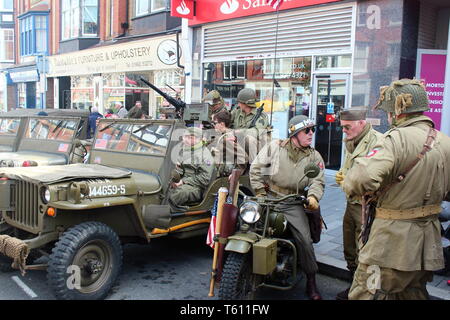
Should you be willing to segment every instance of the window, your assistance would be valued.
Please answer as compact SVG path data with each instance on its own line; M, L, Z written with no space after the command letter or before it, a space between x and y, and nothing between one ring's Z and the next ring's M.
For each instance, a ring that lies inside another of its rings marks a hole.
M0 61L3 62L10 62L14 61L14 30L12 29L0 29Z
M48 20L48 16L40 14L35 14L31 15L28 15L20 18L20 52L21 56L24 56L38 54L47 54L48 44L48 34L47 30Z
M61 39L64 40L86 36L98 36L98 0L62 0L61 13L61 18L62 32Z
M159 11L167 9L166 8L166 0L135 0L135 16L140 16L151 13Z
M223 75L224 80L245 79L246 66L246 62L244 61L233 61L229 62L225 62L223 63L224 77Z
M0 2L0 10L11 10L12 12L13 8L13 0L3 0L1 1Z

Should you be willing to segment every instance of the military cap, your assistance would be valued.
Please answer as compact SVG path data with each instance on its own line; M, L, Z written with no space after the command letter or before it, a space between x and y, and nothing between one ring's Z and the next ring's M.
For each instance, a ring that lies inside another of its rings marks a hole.
M202 138L202 136L203 132L201 128L195 127L188 127L184 135L192 135L197 137Z
M307 116L303 115L299 115L294 117L290 120L288 124L289 128L289 138L290 138L302 130L303 130L309 127L313 127L316 125L313 120L309 119Z
M410 113L421 112L429 110L429 103L427 94L423 83L416 79L402 79L400 80L394 81L388 86L384 86L380 88L380 97L375 108L394 113L398 115L405 113Z
M367 108L363 107L354 107L340 111L340 120L355 121L361 120L365 120L366 118Z

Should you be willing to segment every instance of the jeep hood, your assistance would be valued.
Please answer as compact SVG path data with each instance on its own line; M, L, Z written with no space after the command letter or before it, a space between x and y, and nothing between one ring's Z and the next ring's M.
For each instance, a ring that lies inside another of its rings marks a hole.
M0 153L0 163L8 163L12 161L16 167L21 166L23 162L29 160L37 162L38 166L63 165L67 163L66 156L63 154L49 153L44 152L24 151L20 151L18 152L4 152Z
M87 179L104 178L123 178L131 175L131 171L124 169L119 169L97 164L69 164L71 165L55 166L21 167L9 167L0 168L0 176L16 180L22 180L37 184L51 184L53 183L67 181L79 178Z

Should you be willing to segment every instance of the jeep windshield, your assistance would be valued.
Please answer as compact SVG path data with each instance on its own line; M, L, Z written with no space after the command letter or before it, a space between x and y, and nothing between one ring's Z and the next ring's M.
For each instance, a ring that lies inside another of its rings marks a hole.
M18 118L0 118L0 135L3 136L15 136L18 134L20 123L20 119Z
M28 139L49 140L54 140L71 142L77 131L78 120L68 120L48 119L44 119L30 118L24 137Z
M129 124L131 123L100 122L96 132L96 137L94 147L95 149L128 152L140 153L156 155L165 155L170 139L172 125L165 123L143 123Z

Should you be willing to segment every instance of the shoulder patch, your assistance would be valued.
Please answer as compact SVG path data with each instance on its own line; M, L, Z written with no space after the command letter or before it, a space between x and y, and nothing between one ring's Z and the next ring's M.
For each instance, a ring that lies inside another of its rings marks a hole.
M369 158L374 156L380 149L379 148L375 148L371 150L366 156L366 158Z

